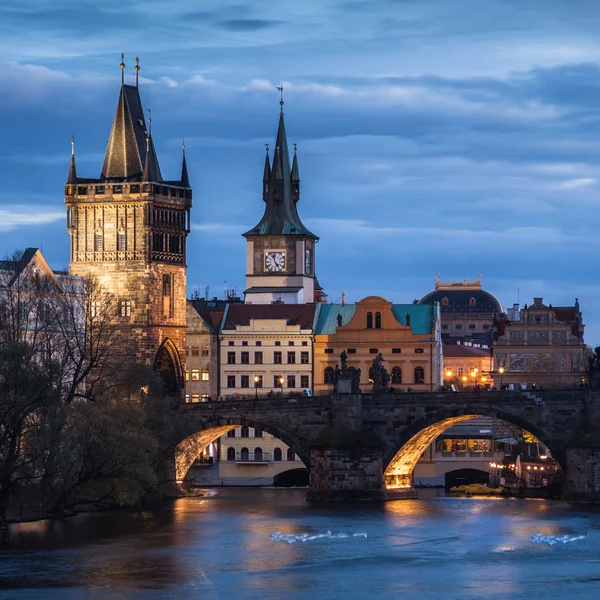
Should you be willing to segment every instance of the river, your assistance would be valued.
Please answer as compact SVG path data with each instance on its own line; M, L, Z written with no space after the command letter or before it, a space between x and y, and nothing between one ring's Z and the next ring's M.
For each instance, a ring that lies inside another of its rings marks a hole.
M12 546L0 550L0 598L21 599L227 599L371 599L403 598L436 599L526 598L583 600L600 598L600 512L572 508L564 503L538 500L445 497L429 490L429 498L373 504L315 506L304 502L305 490L219 488L203 491L201 496L180 499L150 511L91 513L64 520L13 525L11 529Z

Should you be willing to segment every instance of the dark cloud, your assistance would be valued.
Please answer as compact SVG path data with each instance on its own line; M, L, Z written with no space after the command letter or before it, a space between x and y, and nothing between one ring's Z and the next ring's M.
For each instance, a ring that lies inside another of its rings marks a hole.
M253 31L257 31L272 28L282 24L282 21L277 20L257 19L229 19L218 24L225 29L236 32Z

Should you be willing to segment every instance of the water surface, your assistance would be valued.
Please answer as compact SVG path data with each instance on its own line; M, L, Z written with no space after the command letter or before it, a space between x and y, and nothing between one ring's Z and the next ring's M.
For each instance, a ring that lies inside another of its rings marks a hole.
M16 525L11 530L13 546L0 551L0 598L23 599L168 599L173 598L232 599L343 599L368 598L473 599L489 598L600 599L600 513L574 509L560 502L507 499L434 497L377 504L318 506L305 503L305 490L247 489L220 489L199 497L181 499L153 511L85 514L68 520Z

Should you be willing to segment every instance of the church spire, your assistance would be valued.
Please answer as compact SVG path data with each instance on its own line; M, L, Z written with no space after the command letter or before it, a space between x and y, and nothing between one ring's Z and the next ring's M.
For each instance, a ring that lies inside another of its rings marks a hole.
M298 202L299 198L300 178L299 173L297 153L297 147L294 143L294 155L293 159L291 175L292 195L294 202Z
M74 136L71 136L71 147L72 153L71 151L70 165L68 175L67 184L75 184L77 180L75 159L74 148L75 147Z
M181 138L182 148L182 166L181 183L183 186L188 188L191 187L190 184L186 160L185 147L184 138Z
M267 197L269 189L269 182L271 174L271 170L269 154L269 145L265 143L266 151L265 162L263 176L263 201L267 202Z

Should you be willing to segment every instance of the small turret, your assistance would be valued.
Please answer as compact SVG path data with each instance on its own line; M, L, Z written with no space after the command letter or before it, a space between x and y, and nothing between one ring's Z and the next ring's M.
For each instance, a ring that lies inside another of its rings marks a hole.
M76 169L75 159L74 152L74 147L75 143L72 135L71 147L72 145L72 150L68 175L67 184L74 184L77 182Z
M297 151L297 147L294 143L294 154L291 175L292 199L293 197L294 202L298 202L300 193L300 181L298 164Z
M181 181L181 185L185 187L190 188L190 182L188 172L186 159L184 139L181 137L182 147L182 168Z
M267 196L269 192L269 182L271 175L271 171L269 155L269 146L270 145L266 144L266 152L264 169L263 178L263 201L267 202Z

